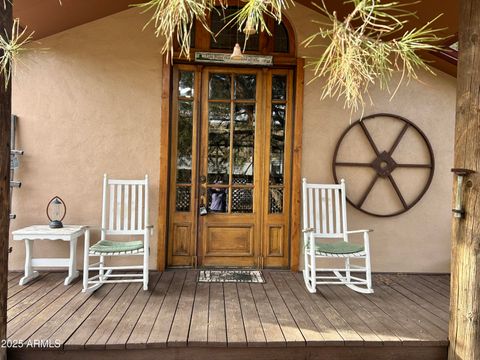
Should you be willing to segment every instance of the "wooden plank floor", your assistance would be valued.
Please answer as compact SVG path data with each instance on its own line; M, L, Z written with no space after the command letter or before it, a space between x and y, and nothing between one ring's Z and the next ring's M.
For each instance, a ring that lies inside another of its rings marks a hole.
M449 297L449 275L374 275L374 294L364 295L356 293L343 286L321 286L316 294L306 292L301 274L284 271L265 271L266 284L242 284L196 283L197 272L193 270L176 270L162 273L151 273L150 291L142 291L140 284L108 284L92 294L81 293L81 280L67 286L63 285L65 273L42 273L38 279L25 286L18 286L19 274L9 273L8 315L7 338L14 343L33 344L47 341L58 344L57 348L39 350L34 347L9 349L9 358L51 358L56 354L70 353L69 360L95 352L106 359L123 350L122 354L142 354L139 358L153 358L164 350L164 359L194 356L214 359L217 354L236 354L234 358L250 358L254 355L264 358L313 358L327 355L342 359L354 359L361 353L371 358L384 359L446 359Z

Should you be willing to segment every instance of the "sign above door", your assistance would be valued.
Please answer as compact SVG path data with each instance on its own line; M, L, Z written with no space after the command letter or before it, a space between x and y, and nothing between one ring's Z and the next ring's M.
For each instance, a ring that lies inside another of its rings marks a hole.
M204 52L195 52L195 61L200 62L210 63L225 64L241 64L245 65L268 66L273 66L273 57L266 55L248 55L244 54L241 59L231 59L230 54L226 53Z

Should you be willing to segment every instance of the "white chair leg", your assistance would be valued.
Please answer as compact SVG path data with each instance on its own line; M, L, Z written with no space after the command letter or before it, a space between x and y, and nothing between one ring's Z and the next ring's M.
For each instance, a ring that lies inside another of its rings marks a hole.
M147 248L144 249L143 269L143 290L148 290L149 272L148 264L149 254L149 249Z
M369 244L369 235L366 231L364 234L364 244L366 255L365 261L366 273L367 288L372 294L373 292L372 286L371 269L370 251Z
M102 281L104 280L104 268L103 270L104 264L104 256L100 256L99 273L99 280Z
M84 254L83 275L83 292L86 292L88 287L89 269L89 249L90 231L87 229L85 233L84 240Z
M315 239L313 235L309 235L309 241L310 273L310 278L311 286L309 290L312 294L316 292L316 268L315 247Z
M350 258L346 258L345 261L346 277L347 282L350 282L351 280L350 263Z

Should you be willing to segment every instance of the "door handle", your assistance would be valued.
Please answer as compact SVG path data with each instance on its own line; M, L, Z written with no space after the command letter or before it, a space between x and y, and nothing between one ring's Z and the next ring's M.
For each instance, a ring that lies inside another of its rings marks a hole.
M204 216L208 214L208 212L207 208L205 204L205 195L202 194L200 197L200 203L199 210L200 216Z

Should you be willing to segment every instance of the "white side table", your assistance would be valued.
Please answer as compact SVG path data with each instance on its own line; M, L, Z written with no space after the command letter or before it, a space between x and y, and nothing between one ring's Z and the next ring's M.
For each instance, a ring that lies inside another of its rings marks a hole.
M26 249L25 258L25 275L20 279L19 284L23 285L37 277L39 273L33 270L33 267L68 267L68 276L65 280L64 285L70 284L73 280L79 276L79 271L76 270L76 255L77 239L83 235L87 241L90 235L88 226L80 225L66 225L62 228L56 229L52 229L47 225L34 225L28 227L16 230L12 232L13 240L18 241L24 240ZM33 258L33 240L60 240L70 242L70 254L69 258Z

